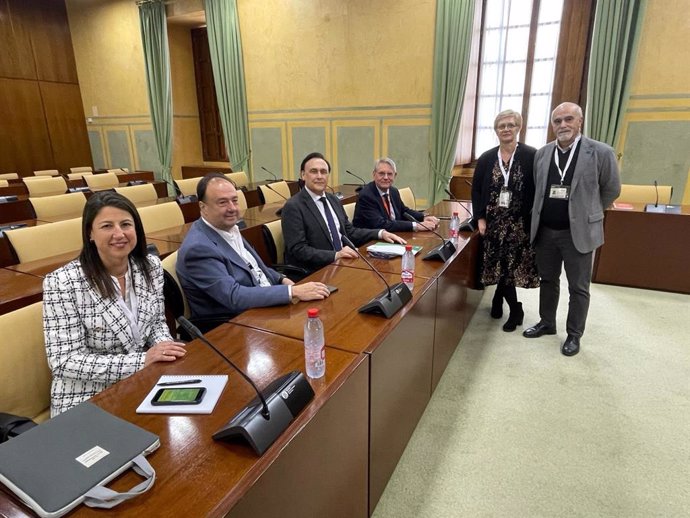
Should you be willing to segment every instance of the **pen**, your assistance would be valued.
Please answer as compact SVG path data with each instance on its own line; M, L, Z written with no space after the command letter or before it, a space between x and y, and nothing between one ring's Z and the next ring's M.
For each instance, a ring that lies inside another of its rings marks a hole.
M188 379L190 380L174 381L173 381L158 383L157 386L173 386L178 385L193 384L197 384L202 382L202 380L200 379Z

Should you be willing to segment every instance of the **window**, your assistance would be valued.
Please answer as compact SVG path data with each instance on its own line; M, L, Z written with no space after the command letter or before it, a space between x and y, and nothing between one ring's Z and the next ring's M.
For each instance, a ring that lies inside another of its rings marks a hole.
M498 144L493 128L494 117L501 111L511 109L522 113L525 118L519 140L538 148L547 142L555 71L558 52L563 0L485 0L481 57L477 96L474 147L474 157Z

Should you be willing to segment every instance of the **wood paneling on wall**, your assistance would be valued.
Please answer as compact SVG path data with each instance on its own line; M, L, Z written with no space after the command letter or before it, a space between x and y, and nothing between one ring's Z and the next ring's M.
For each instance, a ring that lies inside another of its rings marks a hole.
M32 175L34 170L56 168L65 173L72 166L92 165L92 161L80 92L66 9L63 0L0 0L0 38L4 48L0 55L0 122L0 172L16 172L23 176Z

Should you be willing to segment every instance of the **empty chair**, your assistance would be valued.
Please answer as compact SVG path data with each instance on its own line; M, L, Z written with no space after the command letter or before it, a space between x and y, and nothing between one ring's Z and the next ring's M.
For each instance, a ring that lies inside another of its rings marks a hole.
M176 320L179 316L190 317L190 310L186 298L179 282L176 270L176 264L178 252L176 251L166 257L161 261L163 268L167 275L164 282L164 295L166 306L172 315ZM169 280L174 281L174 285L170 285ZM169 275L170 279L167 278Z
M6 180L10 180L19 179L19 175L16 173L2 173L4 174L0 174L0 179Z
M9 185L9 184L8 180L4 179L0 179L0 187L8 187Z
M243 191L239 189L237 190L238 200L238 205L241 211L243 212L247 210L247 203L246 198Z
M349 220L352 221L353 219L355 210L356 202L346 204L342 206Z
M67 185L65 180L62 176L55 177L25 178L23 179L30 197L35 197L52 196L67 193Z
M85 176L94 174L90 171L84 171L82 172L76 172L68 173L67 177L68 177L69 180L74 180L82 178Z
M280 219L272 222L262 225L262 232L272 268L296 282L307 276L308 272L303 268L291 265L283 264L285 247L281 223Z
M196 195L197 186L202 177L193 178L176 180L175 179L175 183L178 187L181 193L186 196L192 195Z
M146 233L157 232L157 231L182 225L185 223L183 214L177 202L168 202L138 209Z
M118 187L120 182L116 174L108 172L110 173L96 174L84 176L84 180L91 191L94 191L110 189Z
M114 168L112 169L107 169L108 174L109 173L118 174L127 174L129 173L129 169L127 168Z
M27 417L37 422L46 421L50 416L50 392L52 375L47 361L43 330L42 302L38 302L0 316L0 332L3 338L0 348L0 391L2 395L1 412Z
M16 253L20 263L28 262L75 251L75 257L82 247L81 223L81 217L72 219L46 224L6 231L4 232Z
M36 215L36 219L47 221L71 218L80 217L83 212L83 209L86 203L86 196L81 192L72 193L53 196L34 198L29 198Z
M47 170L41 170L35 171L33 172L35 176L59 176L59 171L56 169L51 169Z
M226 177L235 183L236 187L239 188L249 185L249 180L246 172L242 171L230 173L225 174Z
M665 204L669 204L671 201L673 186L668 186L640 185L622 184L620 194L616 201L632 203L657 203L657 191L658 193L658 203Z
M401 197L403 204L407 207L416 210L416 202L414 194L410 187L407 187L399 189L399 193Z
M70 173L92 173L94 169L90 166L81 166L79 167L71 167L70 169Z
M265 185L260 185L259 188L260 197L262 198L264 203L282 202L291 197L290 189L286 181L280 181L278 182L270 183L270 188Z
M137 207L143 207L156 204L158 199L158 195L153 184L149 183L145 184L115 188L115 191L129 199Z

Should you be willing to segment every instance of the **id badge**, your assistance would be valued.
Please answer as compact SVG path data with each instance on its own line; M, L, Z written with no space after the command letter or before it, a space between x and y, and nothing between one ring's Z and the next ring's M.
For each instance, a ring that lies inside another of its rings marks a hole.
M568 185L553 184L550 188L549 195L550 199L569 200L569 194L570 186Z
M504 208L509 208L512 197L512 192L504 188L503 187L499 195L499 207Z

